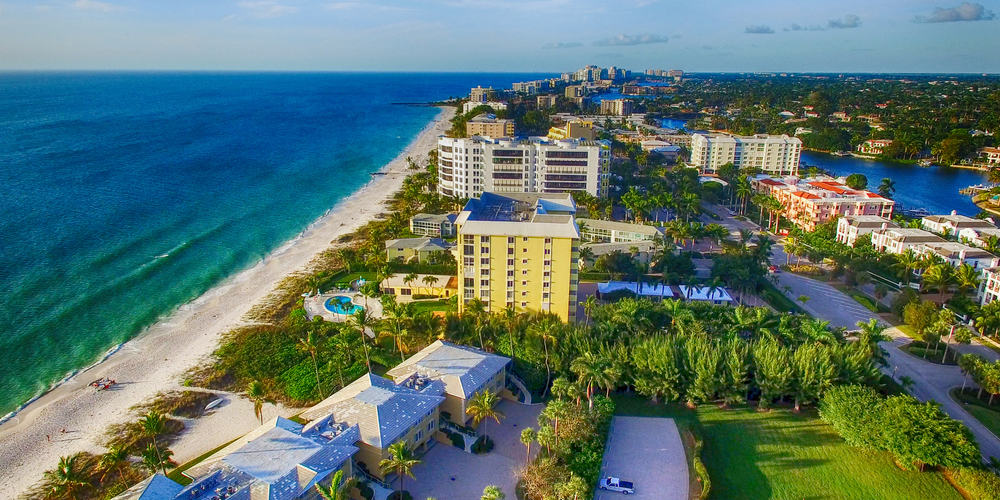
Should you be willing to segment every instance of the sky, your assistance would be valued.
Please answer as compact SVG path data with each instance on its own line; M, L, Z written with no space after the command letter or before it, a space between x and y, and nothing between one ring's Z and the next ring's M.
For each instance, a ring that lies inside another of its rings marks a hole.
M957 0L743 0L75 0L0 0L0 70L199 70L565 72L590 64L634 69L675 68L693 72L718 71L1000 73L1000 0L965 2Z

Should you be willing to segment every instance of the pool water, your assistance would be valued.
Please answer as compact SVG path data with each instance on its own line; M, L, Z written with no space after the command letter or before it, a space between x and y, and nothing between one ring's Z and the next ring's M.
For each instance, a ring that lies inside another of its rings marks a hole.
M354 313L363 309L361 306L353 304L352 299L347 296L334 296L327 300L324 305L327 310L336 314L349 315L354 314Z

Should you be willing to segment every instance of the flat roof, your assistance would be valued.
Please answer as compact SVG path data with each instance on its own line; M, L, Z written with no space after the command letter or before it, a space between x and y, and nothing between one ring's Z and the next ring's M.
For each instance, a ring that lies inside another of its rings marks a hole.
M509 358L485 352L474 348L437 340L386 373L396 381L416 374L444 382L446 394L468 399L486 383L503 370L511 362Z
M576 211L575 203L569 193L506 193L502 194L486 192L479 197L470 199L456 221L463 234L527 236L545 236L559 238L580 238L573 216Z
M585 218L576 218L577 226L583 225L588 228L597 229L634 232L652 236L663 235L665 230L661 227L642 224L637 224L615 221Z

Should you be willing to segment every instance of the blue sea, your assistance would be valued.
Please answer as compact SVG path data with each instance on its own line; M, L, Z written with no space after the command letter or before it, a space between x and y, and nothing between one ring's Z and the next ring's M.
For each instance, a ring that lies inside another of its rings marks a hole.
M466 94L475 84L509 89L511 82L551 76L534 74L233 73L0 73L0 353L0 415L10 412L78 368L99 360L109 349L141 333L143 329L234 273L253 265L369 180L371 174L397 155L436 114L438 109L416 104Z

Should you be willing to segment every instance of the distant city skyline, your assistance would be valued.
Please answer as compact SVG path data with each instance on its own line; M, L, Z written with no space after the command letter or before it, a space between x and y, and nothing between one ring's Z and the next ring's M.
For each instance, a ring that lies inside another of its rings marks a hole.
M676 68L691 72L865 72L1000 73L1000 59L990 56L1000 44L1000 1L917 0L844 1L810 5L784 0L735 3L719 0L679 4L663 0L622 0L616 4L591 0L399 0L230 0L220 1L62 0L52 1L0 0L0 69L169 70L454 71L561 72L592 64L633 69Z

